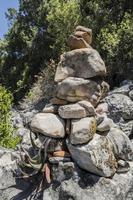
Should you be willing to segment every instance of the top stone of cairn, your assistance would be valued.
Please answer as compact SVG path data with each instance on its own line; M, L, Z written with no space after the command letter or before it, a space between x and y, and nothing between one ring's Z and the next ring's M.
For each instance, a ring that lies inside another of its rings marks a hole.
M88 28L81 26L77 26L73 34L71 35L70 36L68 40L68 45L72 51L74 49L86 48L91 47L88 45L92 43L92 30Z
M84 27L82 26L77 26L74 33L69 37L68 41L68 45L72 51L66 52L60 56L60 61L58 64L55 76L55 82L59 82L67 78L68 77L75 77L84 78L86 79L94 77L99 76L101 77L106 75L106 69L105 64L98 52L89 45L92 41L92 30Z

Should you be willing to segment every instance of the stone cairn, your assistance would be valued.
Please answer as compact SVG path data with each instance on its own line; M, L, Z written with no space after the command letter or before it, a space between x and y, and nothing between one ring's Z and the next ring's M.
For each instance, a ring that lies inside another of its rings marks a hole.
M70 51L61 55L59 64L58 64L55 76L55 81L57 84L54 97L50 101L50 103L46 105L42 112L35 115L31 122L30 127L32 131L37 135L37 139L34 142L38 141L38 145L44 145L44 150L47 144L47 153L45 159L51 165L73 161L82 169L83 169L100 176L109 177L113 176L116 171L126 171L129 167L128 161L133 160L133 149L129 139L113 122L110 118L107 117L108 110L108 106L103 100L109 90L109 86L103 79L106 74L106 68L104 62L97 51L90 46L92 39L92 30L81 26L77 26L73 34L68 38L68 46L70 47Z

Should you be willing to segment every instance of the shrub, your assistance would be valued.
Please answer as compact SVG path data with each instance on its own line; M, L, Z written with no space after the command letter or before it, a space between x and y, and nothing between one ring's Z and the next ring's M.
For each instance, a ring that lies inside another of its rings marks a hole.
M19 137L13 137L13 133L14 129L12 124L11 121L11 113L10 111L12 103L13 98L10 92L5 89L4 87L0 86L0 146L6 147L9 148L15 148L16 145L19 141Z

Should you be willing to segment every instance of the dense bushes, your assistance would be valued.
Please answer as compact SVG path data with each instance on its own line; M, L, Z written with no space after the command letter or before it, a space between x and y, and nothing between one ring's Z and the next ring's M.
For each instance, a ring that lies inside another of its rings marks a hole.
M17 137L13 137L13 133L14 129L11 122L11 115L10 111L12 103L13 98L12 97L12 96L4 87L0 86L0 146L11 148L14 148L19 141L19 138Z

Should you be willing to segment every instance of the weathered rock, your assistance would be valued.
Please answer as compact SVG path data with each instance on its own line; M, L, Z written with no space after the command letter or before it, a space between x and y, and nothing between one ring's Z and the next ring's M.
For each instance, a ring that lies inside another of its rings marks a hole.
M129 139L124 132L123 133L120 129L116 128L111 128L109 132L108 133L107 137L109 138L113 145L114 153L117 158L125 160L133 161L133 148L132 144Z
M93 106L96 106L99 101L100 101L102 93L102 89L101 84L104 82L100 82L98 83L94 81L90 80L86 80L81 78L69 77L62 81L63 82L58 83L57 90L57 94L56 92L57 97L68 101L71 102L76 102L82 100L86 100L92 103Z
M43 200L47 199L48 200L66 200L70 199L77 200L108 200L106 199L113 200L132 200L133 198L133 166L131 166L129 172L125 173L118 174L116 173L111 179L97 176L96 175L81 171L79 174L81 178L80 177L80 181L76 182L71 178L71 179L63 181L61 181L60 185L54 189L54 185L52 185L44 191L43 198Z
M127 84L126 85L116 88L109 92L109 95L116 94L122 94L128 96L130 91L130 86L131 85Z
M87 112L87 116L94 116L95 115L95 111L94 107L90 102L86 101L79 101L78 104L84 108L85 108L86 112Z
M104 76L106 73L106 69L105 65L98 52L95 50L91 48L84 48L82 49L78 49L68 52L65 53L61 55L60 61L57 68L55 76L55 81L58 82L63 80L68 77L74 77L87 78L91 78L97 76Z
M109 117L113 119L113 121L117 123L118 121L119 123L122 117L125 120L129 120L133 119L133 101L131 101L131 100L128 96L121 94L114 94L107 96L105 99L106 103L107 102L109 109Z
M100 114L107 113L108 113L108 104L106 103L102 103L98 104L98 106L96 108L96 113Z
M86 143L91 140L96 132L96 121L94 117L85 117L87 118L83 118L79 120L72 120L71 123L71 130L70 139L71 143L75 145L78 144L82 144Z
M129 96L133 102L133 90L132 90L129 92Z
M78 165L79 166L83 169L101 176L108 177L109 177L115 174L117 164L113 153L112 152L112 145L108 138L95 134L92 140L88 143L84 145L73 145L69 142L66 144L68 144L68 148L70 152L72 157Z
M13 151L8 150L0 149L0 190L4 189L16 184L15 180L13 176L13 171L17 169L17 166L15 158L13 155Z
M43 134L47 136L49 136L55 138L61 138L65 136L64 123L64 121L62 119L55 115L51 113L38 113L33 119L30 126L31 126L32 131L34 132L38 132Z
M78 118L82 118L87 116L87 112L86 112L85 108L84 108L78 104L67 104L69 105L60 106L58 111L60 116L65 119Z
M49 160L50 163L53 164L58 164L60 162L70 162L72 160L70 158L66 157L50 157Z
M97 129L97 131L103 132L106 131L110 130L110 129L113 125L113 120L105 116L104 115L102 122L98 124Z
M85 48L89 48L89 44L82 38L78 38L77 36L71 35L70 35L68 39L67 43L71 50Z
M80 26L77 26L75 30L78 31L87 32L91 37L92 35L92 29L87 28L83 26L79 25Z
M75 31L73 35L78 38L83 38L85 42L88 42L86 43L91 44L92 40L92 39L91 35L87 32L81 31Z
M50 102L51 103L54 105L66 105L68 102L62 99L60 99L56 97L55 97L51 99Z
M118 164L117 173L125 173L129 171L130 170L130 166L128 162L123 160L118 160Z
M57 114L58 112L58 106L57 105L49 104L48 104L44 107L43 112L46 113L52 113Z
M52 167L52 171L53 177L52 175L53 181L61 183L62 181L67 180L74 176L75 168L75 164L72 162L59 162L58 165L53 165Z
M121 129L128 137L133 138L133 120L132 120L128 122L124 121L126 122L122 122L118 123L118 124Z
M32 191L33 191L34 184L29 181L24 180L26 179L15 178L21 176L21 173L16 162L16 160L20 159L19 152L2 148L0 150L0 200L9 200L13 199L15 200L26 199L30 199Z

